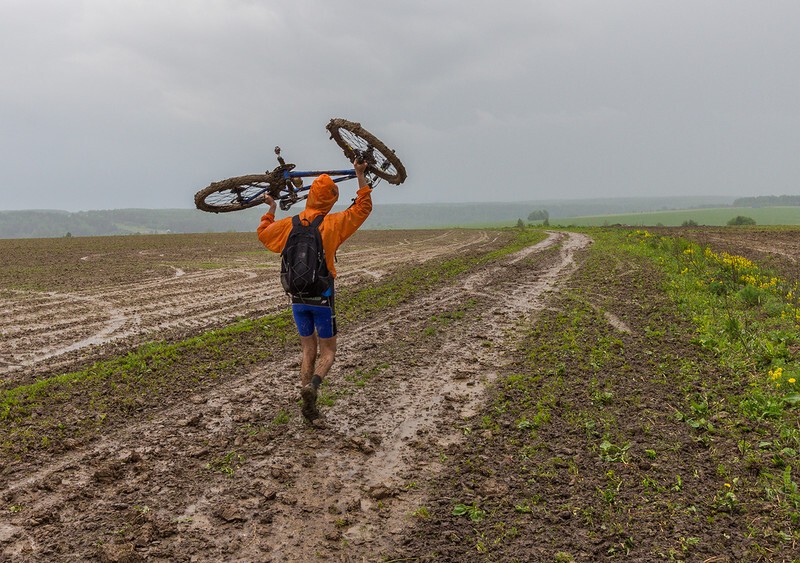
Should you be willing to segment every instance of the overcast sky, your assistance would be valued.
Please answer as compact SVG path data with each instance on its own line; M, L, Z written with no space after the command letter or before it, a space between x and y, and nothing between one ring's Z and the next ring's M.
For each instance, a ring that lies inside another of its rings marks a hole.
M440 202L674 195L774 195L800 194L800 1L623 1L445 0L0 0L0 209L86 209L193 207L193 194L213 181L274 168L274 145L301 168L342 167L348 164L324 128L331 116L359 121L396 151L408 170L408 181L400 187L379 186L375 202ZM350 197L356 186L343 185L342 193Z

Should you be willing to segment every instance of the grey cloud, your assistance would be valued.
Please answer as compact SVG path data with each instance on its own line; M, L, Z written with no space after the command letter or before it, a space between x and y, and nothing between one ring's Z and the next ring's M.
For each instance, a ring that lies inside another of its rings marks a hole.
M299 167L343 166L342 156L323 129L330 116L358 120L395 148L410 170L408 183L376 193L379 202L471 201L672 194L747 195L796 192L800 79L796 59L800 41L795 31L800 5L786 1L761 4L741 1L613 2L457 1L366 2L191 0L152 3L94 0L71 3L37 0L0 4L0 41L6 60L0 82L0 165L6 208L189 207L195 190L226 176L262 171L275 165L271 150L278 143Z

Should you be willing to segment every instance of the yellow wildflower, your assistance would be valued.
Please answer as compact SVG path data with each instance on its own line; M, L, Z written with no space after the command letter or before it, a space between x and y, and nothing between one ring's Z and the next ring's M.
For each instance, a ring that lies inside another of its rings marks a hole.
M768 374L771 379L775 380L779 379L782 375L783 370L782 367L778 367L773 370L769 370Z

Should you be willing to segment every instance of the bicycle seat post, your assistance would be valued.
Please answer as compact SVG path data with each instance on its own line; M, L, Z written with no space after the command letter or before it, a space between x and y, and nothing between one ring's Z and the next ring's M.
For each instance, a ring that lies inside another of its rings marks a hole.
M280 146L276 146L274 150L275 153L278 161L281 166L285 166L286 163L285 163L284 159L280 156L281 150Z

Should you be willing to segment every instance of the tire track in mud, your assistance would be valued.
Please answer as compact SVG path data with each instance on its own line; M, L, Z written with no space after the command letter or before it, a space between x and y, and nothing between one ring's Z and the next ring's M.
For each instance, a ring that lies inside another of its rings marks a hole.
M388 317L352 327L341 337L337 365L322 390L336 399L333 406L324 408L326 429L308 428L297 416L297 358L285 357L164 410L150 420L107 435L90 447L72 450L45 467L30 468L20 480L4 484L6 506L25 506L24 516L0 515L0 548L4 556L35 562L63 552L79 558L119 559L145 557L179 560L306 561L320 557L351 561L372 560L401 541L411 513L426 502L420 484L441 470L448 446L458 442L483 401L485 386L499 376L516 344L516 334L545 303L545 297L575 270L574 254L591 243L586 236L552 232L546 241L472 273L456 285L416 299L391 311ZM430 336L426 329L458 309L466 312ZM363 386L349 375L372 374ZM289 414L289 423L270 423ZM228 462L232 478L224 472Z
M399 330L423 332L425 318L451 310L454 304L474 296L481 297L480 312L463 326L453 327L439 345L416 356L411 367L402 360L380 375L380 384L347 397L330 410L328 424L340 435L332 441L352 445L344 454L316 453L312 492L293 500L304 509L284 511L277 530L291 531L282 538L279 532L272 536L273 559L290 561L311 559L320 545L331 544L331 538L351 544L348 556L367 560L401 540L411 514L425 504L423 495L415 493L415 485L441 470L440 454L463 436L459 426L466 423L482 403L485 386L496 379L516 344L516 332L532 313L544 306L544 296L575 269L574 253L590 243L586 236L553 232L547 240L519 252L505 262L471 274L458 288L448 288L392 314L393 320L383 327L378 342L390 340ZM560 244L558 256L541 271L513 267L531 256ZM342 347L343 357L359 354L357 342L379 328L372 325L348 336L347 345ZM346 521L346 526L331 525L333 507L340 510L338 521ZM310 530L300 543L291 530ZM311 443L309 448L318 452L326 443ZM401 356L413 357L415 350L400 351ZM490 293L474 289L490 287ZM335 491L326 497L323 491Z
M347 272L341 274L337 280L360 272L365 273L374 279L380 279L391 270L387 268L409 262L409 258L413 256L413 262L421 264L445 255L453 255L464 249L481 249L492 244L498 237L491 239L486 231L481 231L471 238L461 242L449 243L442 246L431 245L433 242L446 241L453 236L454 231L448 231L441 234L427 239L410 241L406 239L395 244L394 254L384 255L383 247L378 247L340 252L342 257L361 256L366 255L366 259L358 264L357 269L348 268ZM442 252L442 248L446 248L446 252Z
M92 348L111 344L131 348L149 339L169 334L173 331L202 330L230 322L236 318L268 313L281 309L286 303L285 295L275 283L274 269L278 267L277 259L265 252L264 267L256 269L237 267L188 273L181 268L170 266L171 276L131 284L100 287L83 292L71 293L16 291L0 296L0 307L5 313L0 324L0 375L11 382L22 372L34 372L45 363L51 371L74 361L76 354L84 355ZM404 264L430 260L466 249L480 249L493 241L485 230L454 235L454 230L410 241L409 245L402 241L387 247L369 247L339 254L348 263L339 283L344 286L357 282L362 275L377 280Z
M254 308L253 303L258 303L259 286L253 284L247 292L236 288L241 284L250 284L259 275L255 272L234 269L212 275L202 272L198 275L186 274L179 277L186 283L176 282L174 277L161 283L151 282L121 288L117 287L108 292L80 294L50 294L54 302L43 310L46 314L36 311L29 315L19 313L12 317L0 346L0 355L11 359L16 368L33 368L42 363L71 352L126 339L134 339L177 326L200 326L227 321ZM198 299L198 286L215 287L219 293ZM229 292L238 291L242 296L242 301L231 300ZM141 295L150 295L151 299L143 303L139 301Z

